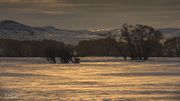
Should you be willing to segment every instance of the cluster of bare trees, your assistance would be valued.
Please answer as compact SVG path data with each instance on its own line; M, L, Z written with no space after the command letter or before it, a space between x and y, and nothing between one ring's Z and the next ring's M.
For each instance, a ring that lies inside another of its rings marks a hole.
M122 39L124 39L128 44L129 51L131 59L134 60L147 60L156 44L160 44L161 39L163 39L163 35L159 31L154 29L151 27L143 25L137 25L133 26L133 25L124 24L122 27L121 31L122 35Z
M64 46L66 45L62 46L59 46L58 44L56 45L51 45L45 49L45 55L47 59L50 63L57 63L57 60L55 59L58 59L60 63L66 64L69 63L80 63L80 58L76 57L74 54L73 48L72 47Z

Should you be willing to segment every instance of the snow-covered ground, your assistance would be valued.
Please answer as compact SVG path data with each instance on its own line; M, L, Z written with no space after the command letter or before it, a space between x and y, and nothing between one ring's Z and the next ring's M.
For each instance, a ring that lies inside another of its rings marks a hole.
M151 58L147 61L124 61L123 58L105 57L87 57L82 59L81 64L50 64L43 58L0 58L0 101L7 101L11 100L14 101L18 100L25 101L84 101L136 101L180 101L180 58Z

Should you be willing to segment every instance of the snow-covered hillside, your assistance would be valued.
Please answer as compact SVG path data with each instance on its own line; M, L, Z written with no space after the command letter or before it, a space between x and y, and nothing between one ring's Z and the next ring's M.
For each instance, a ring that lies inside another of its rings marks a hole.
M79 41L86 40L97 39L107 37L119 37L120 33L120 29L116 29L98 30L69 30L59 29L52 26L40 27L33 27L22 24L14 21L8 20L3 20L5 21L0 21L0 38L4 38L20 40L40 40L49 39L63 42L67 44L78 44ZM162 29L158 29L165 35L166 38L179 37L180 37L180 29L174 28L166 28Z
M40 40L49 39L59 41L61 41L67 44L77 44L79 41L84 40L95 39L102 38L105 36L98 33L86 30L64 30L58 29L54 27L50 26L44 27L33 27L22 24L14 21L6 20L0 22L0 38L6 38L20 40Z
M180 37L180 29L176 28L163 28L158 30L162 33L163 33L166 38Z

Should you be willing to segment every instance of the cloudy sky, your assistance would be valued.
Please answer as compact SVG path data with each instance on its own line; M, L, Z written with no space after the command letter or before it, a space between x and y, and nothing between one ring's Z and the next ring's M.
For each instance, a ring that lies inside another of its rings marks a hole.
M49 26L47 25L56 26L57 28L66 29L100 29L119 28L123 23L136 24L144 24L152 26L157 28L172 27L180 28L180 0L0 0L0 20L4 20L6 19L18 21L22 23L34 26Z

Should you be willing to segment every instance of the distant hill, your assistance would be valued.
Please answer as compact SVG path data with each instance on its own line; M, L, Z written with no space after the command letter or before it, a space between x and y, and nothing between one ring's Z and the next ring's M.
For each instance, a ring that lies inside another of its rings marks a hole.
M180 37L180 29L176 28L164 28L160 29L157 29L162 33L163 33L166 38Z
M29 26L13 21L10 20L0 21L0 38L6 38L20 40L40 40L49 39L59 41L61 41L67 44L76 44L80 41L83 40L96 39L104 37L104 34L94 32L86 30L64 30L58 29L54 27L50 26L44 27L33 27Z
M111 36L112 37L116 37L120 35L121 34L119 29L100 30L69 30L59 29L52 26L40 27L34 27L22 24L14 21L8 20L3 20L5 21L0 21L0 38L4 38L20 40L40 40L49 39L63 42L67 44L76 44L80 41L82 40L86 40L97 39ZM180 29L174 28L164 28L162 29L157 29L160 31L164 34L166 38L179 37L180 37Z

